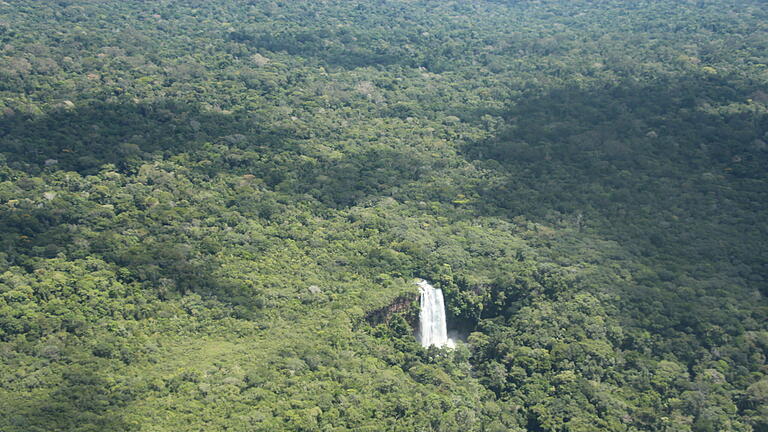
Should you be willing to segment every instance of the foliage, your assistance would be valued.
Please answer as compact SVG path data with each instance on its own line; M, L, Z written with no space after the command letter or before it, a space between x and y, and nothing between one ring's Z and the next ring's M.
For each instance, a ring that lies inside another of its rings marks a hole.
M767 176L768 150L768 7L758 0L542 1L172 1L152 2L71 0L52 2L18 0L0 3L0 404L0 431L174 431L178 430L319 431L762 431L768 429ZM416 295L415 277L425 278L444 290L451 325L465 337L456 350L422 349L413 338L412 308L377 323L365 318Z

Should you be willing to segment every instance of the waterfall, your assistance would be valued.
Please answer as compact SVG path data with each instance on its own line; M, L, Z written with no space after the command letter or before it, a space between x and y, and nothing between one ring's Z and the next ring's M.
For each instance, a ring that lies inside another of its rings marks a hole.
M421 345L426 348L432 345L439 347L453 347L455 342L447 337L447 328L444 301L443 294L441 289L436 289L423 279L417 282L420 293L420 320L419 333Z

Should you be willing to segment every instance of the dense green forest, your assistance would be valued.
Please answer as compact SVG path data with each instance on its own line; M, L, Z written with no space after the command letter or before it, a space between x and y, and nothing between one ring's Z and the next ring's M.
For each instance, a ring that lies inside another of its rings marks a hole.
M399 431L403 432L768 431L768 4L762 0L0 0L0 432L95 431ZM444 290L450 325L465 336L456 349L422 348L414 336L418 307L417 276Z

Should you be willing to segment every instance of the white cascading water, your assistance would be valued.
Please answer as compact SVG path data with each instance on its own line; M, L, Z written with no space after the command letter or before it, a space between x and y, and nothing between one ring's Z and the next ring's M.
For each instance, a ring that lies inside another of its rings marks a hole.
M435 288L425 281L421 280L417 282L420 293L420 322L419 333L421 345L426 348L432 345L438 347L454 347L454 342L447 335L447 328L444 301L442 290Z

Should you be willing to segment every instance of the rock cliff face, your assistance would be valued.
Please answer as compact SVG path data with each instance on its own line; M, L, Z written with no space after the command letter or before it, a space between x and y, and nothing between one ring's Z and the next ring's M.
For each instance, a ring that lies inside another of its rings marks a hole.
M407 322L413 326L418 324L418 304L419 294L416 292L398 296L387 306L369 312L366 316L366 321L372 325L376 325L389 322L392 317L397 314L403 314Z

